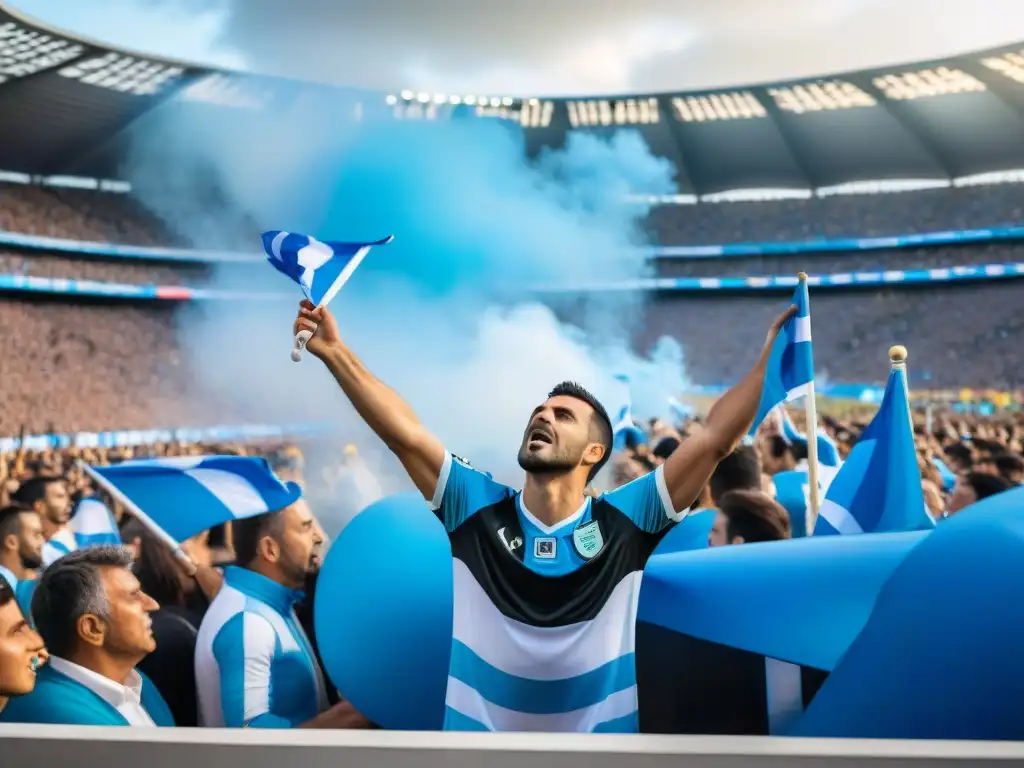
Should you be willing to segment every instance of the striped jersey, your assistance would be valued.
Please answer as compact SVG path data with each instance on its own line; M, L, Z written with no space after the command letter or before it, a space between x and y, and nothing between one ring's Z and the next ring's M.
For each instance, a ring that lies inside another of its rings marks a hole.
M198 634L195 655L195 669L200 725L208 727L238 727L291 728L308 721L327 708L327 695L323 676L310 643L295 615L293 606L302 596L302 592L289 589L255 572L237 567L227 567L225 571L225 582L205 614Z
M637 732L638 724L635 660L635 622L643 566L667 529L684 515L674 513L662 468L596 499L586 498L574 515L554 526L546 526L524 506L521 493L496 482L450 454L446 455L431 506L448 531L453 553L454 599L453 638L446 698L445 730L583 732Z

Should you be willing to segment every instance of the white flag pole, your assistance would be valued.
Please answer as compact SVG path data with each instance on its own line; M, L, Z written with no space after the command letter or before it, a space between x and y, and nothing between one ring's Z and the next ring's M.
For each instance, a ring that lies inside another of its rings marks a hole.
M806 420L807 450L808 456L808 505L806 525L807 535L812 535L820 507L818 449L817 441L818 421L816 406L816 394L813 376L814 369L812 357L812 379L808 386L804 401ZM807 286L807 274L801 271L798 276L801 286L801 290L808 295L807 304L808 313L807 326L810 334L810 304Z
M175 557L184 565L189 573L194 573L197 567L194 561L185 553L180 544L157 524L136 504L90 465L78 458L75 463L95 482L99 485L112 497L119 502L152 533L170 548Z

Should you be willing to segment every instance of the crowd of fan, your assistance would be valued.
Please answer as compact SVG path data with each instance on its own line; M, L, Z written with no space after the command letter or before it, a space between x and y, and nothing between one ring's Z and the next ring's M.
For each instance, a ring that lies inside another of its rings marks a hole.
M1020 282L1009 280L942 287L866 289L850 291L810 290L815 369L834 380L863 383L884 381L888 374L887 351L892 344L906 345L910 354L908 364L916 382L926 380L928 388L951 389L970 387L1015 390L1024 386L1024 309ZM721 295L706 292L681 295L666 292L649 303L636 343L646 349L662 335L676 336L684 343L686 371L697 384L717 385L738 380L749 364L749 352L760 340L760 331L778 311L779 297L768 294Z
M0 302L0 324L4 329L0 358L4 363L0 435L11 435L23 425L31 432L92 430L197 424L230 415L230 405L192 396L194 378L184 361L173 312L182 308L158 303L77 304L12 295ZM1011 280L917 289L812 290L816 367L835 381L875 382L885 378L885 350L893 343L904 343L911 351L910 367L936 387L980 386L1013 389L1024 385L1024 306L1017 281ZM790 201L661 206L651 216L680 224L687 237L662 236L665 242L720 242L725 240L917 231L960 225L1014 223L1020 212L1016 185ZM688 375L695 383L717 385L736 380L748 363L748 350L757 346L754 337L778 309L778 295L701 293L656 295L637 325L637 343L642 349L664 334L678 338L684 347ZM127 194L0 184L0 230L78 239L150 245L185 244ZM810 255L693 260L659 260L655 271L662 277L808 273L906 268L935 268L1020 260L1017 245L998 245ZM214 273L201 264L170 264L9 249L0 252L0 274L168 285L199 285ZM251 265L219 265L216 275L252 287L241 272Z
M870 195L840 195L818 198L764 202L710 203L658 206L651 211L647 222L660 243L666 245L698 244L703 245L739 242L802 240L828 238L888 236L965 229L1020 225L1024 219L1024 197L1018 184L1003 184Z
M230 403L213 403L208 396L195 397L195 384L175 332L173 308L162 305L82 304L4 298L0 303L0 359L2 363L2 404L0 408L0 435L13 436L23 427L31 434L221 424L232 417Z

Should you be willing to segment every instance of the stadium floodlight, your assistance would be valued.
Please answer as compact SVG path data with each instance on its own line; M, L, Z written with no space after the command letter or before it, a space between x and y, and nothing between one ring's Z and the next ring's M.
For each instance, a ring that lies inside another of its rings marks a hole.
M657 97L642 97L638 98L611 100L605 99L573 100L566 103L570 125L575 128L582 127L620 125L641 125L657 123L661 120Z
M983 58L981 62L984 66L1020 84L1024 84L1024 52L1011 52L996 56Z
M184 72L182 67L134 57L112 52L91 57L60 69L58 73L63 77L98 87L139 96L155 95L159 93L180 77Z
M958 94L983 92L988 89L981 81L960 69L943 66L933 68L885 75L874 78L873 83L888 98L894 100L909 100Z
M386 104L390 106L394 106L399 102L396 96L392 94L388 94L386 98Z
M510 97L504 97L500 100L503 106L512 106L514 103L514 99Z
M754 94L750 91L738 91L699 95L684 95L673 97L671 101L676 119L682 122L705 122L741 119L755 119L767 117L767 111Z
M414 93L410 90L403 90L400 95L403 100L407 101L411 101L414 97Z
M877 103L876 99L852 83L836 80L830 80L769 88L768 92L780 110L797 114L812 112L843 110L857 108L874 107Z
M421 103L421 104L425 104L430 102L430 93L421 92L417 94L417 101Z
M443 104L447 102L447 97L443 94L436 93L433 97L434 104Z
M85 54L85 49L82 45L68 40L52 36L20 25L13 22L0 23L0 83L20 78L63 65Z

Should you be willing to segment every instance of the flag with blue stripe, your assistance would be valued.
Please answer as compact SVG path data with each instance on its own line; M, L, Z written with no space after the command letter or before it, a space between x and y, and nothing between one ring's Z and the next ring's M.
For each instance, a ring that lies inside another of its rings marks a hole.
M931 529L935 524L926 510L913 433L904 371L898 368L891 372L879 411L863 433L829 487L814 529L814 536L835 534L901 532Z
M270 264L300 286L308 300L316 306L326 306L350 277L372 247L385 245L393 241L393 236L367 243L323 242L302 234L279 231L269 231L262 234L263 245Z
M764 419L776 406L804 395L811 391L814 379L810 318L810 305L806 281L800 280L791 303L797 306L797 313L787 320L773 343L768 362L759 408L749 434L754 434Z
M819 429L817 439L818 463L824 466L836 468L840 467L842 463L837 446L824 430ZM785 406L781 405L776 408L780 416L782 428L781 434L784 440L790 444L796 443L807 444L807 436L799 431L793 422Z
M669 410L677 426L682 426L691 419L694 414L694 409L692 406L682 403L674 397L668 397L667 402Z
M613 434L613 451L618 452L624 450L630 441L636 444L642 444L646 442L646 433L633 422L631 412L631 394L629 377L623 374L617 374L613 377L616 382L618 392L613 408L609 409L609 414L612 422Z
M274 474L266 460L261 458L226 456L197 456L134 460L115 465L92 468L108 484L133 503L157 525L179 542L217 525L282 509L299 499L302 491L296 483L284 483Z
M113 515L106 505L99 499L95 497L85 497L78 502L71 518L70 523L79 548L106 545L122 545L122 541L116 521Z

